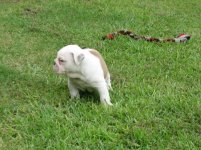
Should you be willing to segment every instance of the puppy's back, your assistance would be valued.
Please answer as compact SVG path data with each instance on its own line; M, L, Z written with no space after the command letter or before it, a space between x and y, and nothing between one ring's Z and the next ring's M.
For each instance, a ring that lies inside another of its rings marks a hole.
M104 78L106 79L109 73L107 66L102 56L98 51L94 49L90 49L89 52L100 60L100 63L104 73Z

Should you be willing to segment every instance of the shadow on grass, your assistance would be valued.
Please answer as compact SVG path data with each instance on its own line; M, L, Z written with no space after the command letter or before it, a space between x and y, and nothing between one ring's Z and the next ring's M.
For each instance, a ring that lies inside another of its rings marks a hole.
M14 102L23 102L38 101L45 104L47 103L52 104L56 106L60 104L65 105L70 102L72 102L75 100L70 100L70 97L67 85L67 82L65 78L57 78L54 74L51 76L47 78L40 77L36 76L33 76L29 74L24 74L20 72L13 69L7 68L6 66L0 65L0 93L2 101L0 103L5 104L9 104ZM98 93L94 92L92 93L84 92L80 92L81 97L80 102L88 102L99 103L99 98Z

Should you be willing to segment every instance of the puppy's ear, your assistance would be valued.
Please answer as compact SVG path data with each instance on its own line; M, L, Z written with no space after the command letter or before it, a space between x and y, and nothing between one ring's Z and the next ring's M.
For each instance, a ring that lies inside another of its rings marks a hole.
M74 61L76 65L80 65L84 58L85 58L84 54L80 53L73 52L72 54L73 56Z

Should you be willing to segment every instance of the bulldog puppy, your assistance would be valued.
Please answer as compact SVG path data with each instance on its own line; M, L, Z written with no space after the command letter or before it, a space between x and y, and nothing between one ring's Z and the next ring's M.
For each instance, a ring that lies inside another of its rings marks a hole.
M84 49L81 48L77 45L69 45L64 47L58 51L56 59L54 60L54 64L53 68L56 73L60 74L64 74L68 76L68 87L70 92L71 98L80 98L79 90L84 91L86 90L89 91L97 90L100 96L100 101L105 105L112 105L111 100L110 102L109 90L113 89L111 88L110 74L107 67L107 66L104 60L99 52L93 49L86 48Z

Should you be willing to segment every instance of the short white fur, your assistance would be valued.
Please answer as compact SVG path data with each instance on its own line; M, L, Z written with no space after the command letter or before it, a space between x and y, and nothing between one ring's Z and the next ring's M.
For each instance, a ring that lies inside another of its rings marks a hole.
M93 49L82 49L77 45L69 45L64 47L58 51L56 59L54 60L54 64L53 69L59 74L66 74L68 77L68 87L70 92L71 98L80 98L79 90L80 92L80 90L85 91L85 90L90 91L97 90L99 94L101 103L105 105L112 105L111 100L110 102L109 90L113 88L111 86L110 75L108 71L106 77L104 77L104 72L99 58L95 56L91 53L89 52Z

